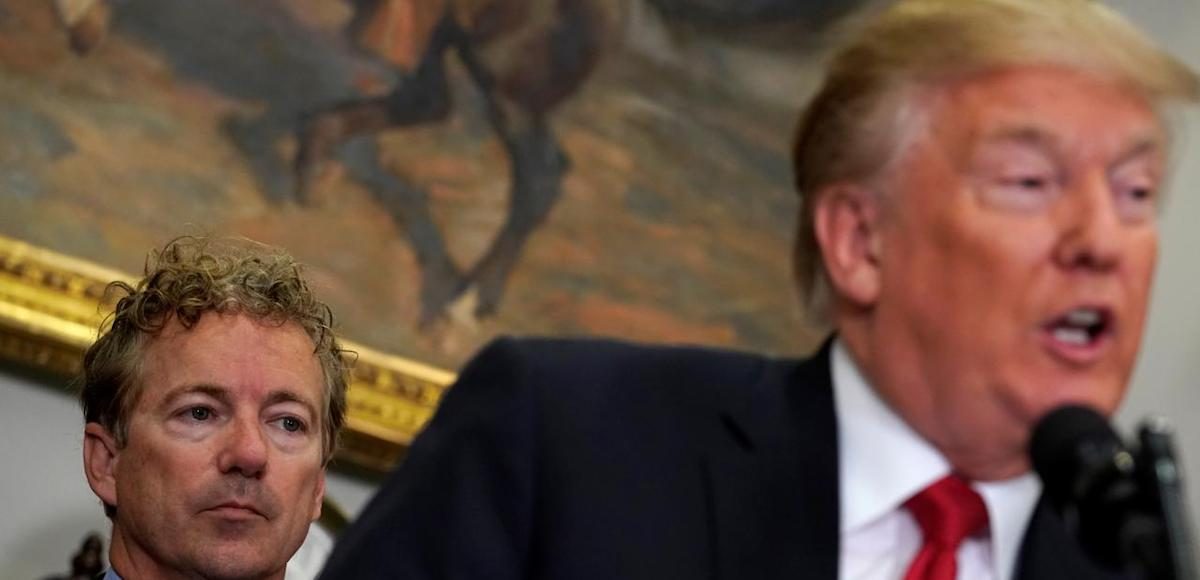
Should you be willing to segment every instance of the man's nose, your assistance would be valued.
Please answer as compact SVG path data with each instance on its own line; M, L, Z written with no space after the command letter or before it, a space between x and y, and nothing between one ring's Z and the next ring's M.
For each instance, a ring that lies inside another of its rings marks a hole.
M1061 227L1061 234L1056 251L1056 260L1060 266L1068 270L1088 272L1108 272L1119 268L1126 241L1123 236L1131 226L1121 215L1115 194L1106 175L1098 174L1087 177L1065 196L1065 203L1058 208Z
M268 442L258 419L238 418L230 423L218 459L218 466L222 473L238 473L247 477L259 477L266 467L268 454Z

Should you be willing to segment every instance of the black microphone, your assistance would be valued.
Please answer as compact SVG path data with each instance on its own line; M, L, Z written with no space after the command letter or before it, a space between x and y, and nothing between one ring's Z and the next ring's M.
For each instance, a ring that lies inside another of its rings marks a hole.
M1052 411L1039 422L1031 436L1030 453L1034 468L1043 481L1046 495L1084 550L1094 561L1114 571L1128 572L1144 578L1171 580L1196 580L1196 572L1191 557L1178 468L1174 461L1169 432L1159 426L1143 427L1142 450L1133 450L1126 446L1104 417L1093 409L1080 406L1067 406Z
M1113 570L1123 570L1127 557L1122 546L1125 514L1137 500L1134 456L1125 446L1104 417L1092 409L1080 406L1066 406L1052 411L1036 425L1031 439L1030 452L1034 469L1042 479L1046 496L1061 515L1071 532L1076 535L1085 551L1095 561Z
M1152 418L1143 422L1139 430L1141 472L1144 483L1151 488L1149 494L1153 496L1154 506L1163 517L1162 521L1168 543L1166 556L1176 572L1176 579L1194 579L1199 577L1191 530L1182 482L1182 470L1176 460L1170 425L1163 418Z

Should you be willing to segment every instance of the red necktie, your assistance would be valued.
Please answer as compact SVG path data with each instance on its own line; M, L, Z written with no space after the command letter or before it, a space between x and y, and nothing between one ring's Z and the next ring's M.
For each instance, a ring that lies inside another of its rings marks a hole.
M915 518L923 532L924 543L905 576L905 580L955 580L957 571L956 552L963 539L983 529L989 523L986 508L980 496L962 479L955 475L949 475L926 488L908 500L905 505Z

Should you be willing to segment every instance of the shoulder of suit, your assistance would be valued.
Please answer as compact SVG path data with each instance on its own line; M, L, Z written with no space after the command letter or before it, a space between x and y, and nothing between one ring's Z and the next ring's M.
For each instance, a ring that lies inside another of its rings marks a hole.
M655 344L608 338L563 338L502 336L491 343L484 349L499 347L510 348L526 356L578 359L600 358L633 359L645 359L702 363L708 361L720 364L742 364L751 365L777 361L790 362L786 359L778 359L755 353L709 346L685 344Z
M718 385L754 383L764 372L778 373L782 369L795 368L801 361L746 352L705 346L645 344L613 339L573 338L528 338L502 337L485 347L479 358L503 357L526 369L532 377L549 377L551 381L561 377L570 377L575 381L585 380L589 377L606 382L667 383L685 383L699 387L706 384Z

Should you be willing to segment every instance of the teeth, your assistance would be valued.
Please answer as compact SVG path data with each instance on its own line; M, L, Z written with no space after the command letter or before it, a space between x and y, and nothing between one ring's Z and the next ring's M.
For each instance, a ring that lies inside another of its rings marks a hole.
M1100 322L1101 316L1100 312L1094 309L1082 308L1070 311L1066 316L1066 320L1070 325L1084 327L1096 325Z
M1083 346L1088 344L1090 340L1089 333L1085 330L1073 328L1060 327L1055 329L1053 333L1054 338L1061 342L1076 346Z

